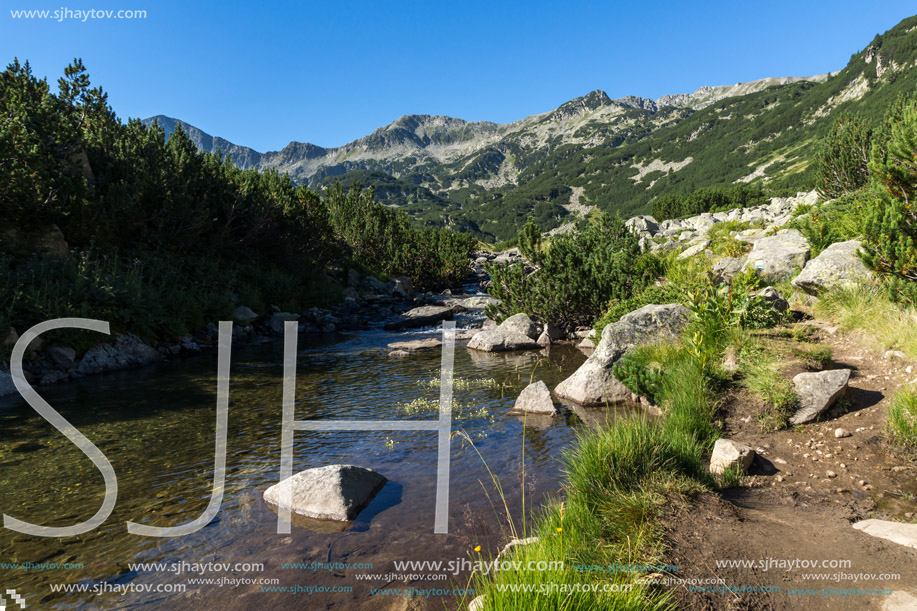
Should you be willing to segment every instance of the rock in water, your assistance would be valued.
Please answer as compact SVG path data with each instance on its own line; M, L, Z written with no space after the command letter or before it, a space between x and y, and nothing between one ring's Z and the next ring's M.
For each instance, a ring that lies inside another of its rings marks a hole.
M827 409L846 391L851 373L851 369L838 369L814 373L802 373L797 375L793 379L800 407L790 420L793 425L805 424L814 420Z
M389 322L384 325L384 330L398 330L408 328L416 328L435 325L439 322L445 320L451 320L455 311L453 307L441 306L421 306L405 312L400 318Z
M635 401L636 397L613 376L612 369L615 362L630 348L660 340L673 340L680 334L688 320L688 310L681 304L647 305L624 316L617 322L606 326L603 330L601 340L593 353L579 369L555 388L555 393L560 397L585 406L610 405Z
M522 391L516 401L513 408L510 413L515 414L523 414L527 413L532 414L553 416L557 415L557 411L552 399L550 391L544 382L540 380L531 384Z
M725 438L720 438L715 443L709 467L710 472L717 475L722 475L726 470L738 466L740 473L746 473L754 458L755 452L751 447Z
M758 274L767 282L777 282L790 279L797 270L802 270L810 256L810 247L806 238L796 230L786 230L774 236L761 238L754 242L753 248L747 259L746 266L757 270Z
M344 521L351 521L365 508L387 481L385 477L375 471L357 466L336 464L302 471L268 488L263 495L265 501L276 506L285 508L284 497L289 489L290 510L294 513L317 519Z
M473 336L468 345L469 349L491 352L538 349L542 347L537 341L539 334L538 326L525 314L516 314L503 322L495 328L481 331Z
M808 293L816 296L824 291L836 288L849 287L872 281L873 275L865 266L860 258L856 254L861 244L857 239L833 244L806 264L802 272L792 280L792 284Z

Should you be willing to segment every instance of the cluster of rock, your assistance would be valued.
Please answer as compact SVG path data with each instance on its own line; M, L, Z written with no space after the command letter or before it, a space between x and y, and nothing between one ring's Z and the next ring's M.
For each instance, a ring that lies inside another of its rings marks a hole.
M719 223L733 221L762 225L761 229L745 230L735 237L740 240L751 241L759 237L763 237L786 225L792 218L793 211L799 206L805 204L810 205L817 202L817 193L812 191L788 198L772 198L769 203L761 206L748 208L739 208L721 212L706 213L683 219L671 219L659 222L651 216L643 215L629 219L626 224L640 235L646 248L654 250L665 249L673 249L683 245L697 249L690 254L699 254L710 243L704 244L710 228Z
M485 296L452 295L450 290L441 295L416 292L410 278L402 277L385 283L350 269L343 303L327 308L314 307L297 313L282 311L273 305L260 315L245 305L237 306L232 313L233 327L233 345L242 346L274 341L284 333L285 323L295 321L300 333L325 333L366 329L372 324L388 322L385 328L398 329L433 325L467 309L480 309L495 300ZM34 340L28 349L24 370L26 381L33 385L47 385L95 374L142 367L157 362L217 348L219 331L216 323L210 323L197 332L183 337L175 342L150 345L131 333L118 334L92 347L80 358L73 348L65 346L44 346L41 337ZM0 397L16 393L7 365L0 365ZM15 329L9 329L0 344L8 350L20 338Z

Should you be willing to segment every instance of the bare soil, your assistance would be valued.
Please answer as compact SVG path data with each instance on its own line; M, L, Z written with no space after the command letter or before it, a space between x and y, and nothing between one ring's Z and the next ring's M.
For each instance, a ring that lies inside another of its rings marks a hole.
M666 562L681 567L669 577L705 580L715 578L734 589L759 587L759 592L693 591L686 585L670 586L684 608L741 610L828 609L917 609L917 550L864 534L852 528L852 523L869 517L914 523L917 510L917 461L888 443L884 435L889 400L900 386L917 380L917 365L873 351L857 335L844 333L825 321L810 320L797 324L817 327L810 340L833 348L833 368L851 368L852 374L847 398L814 423L770 433L757 419L768 407L745 390L735 390L725 399L721 412L725 436L755 448L758 455L741 487L706 494L669 505L664 521L669 550ZM846 568L787 569L759 564L752 568L717 568L717 560L749 560L767 563L768 559L785 560L850 561ZM894 595L790 595L789 588L818 589L894 590ZM805 369L805 365L788 360L783 372L788 378ZM835 429L845 428L852 435L837 439ZM768 586L775 591L761 592L760 586ZM871 574L871 578L853 577L858 574Z

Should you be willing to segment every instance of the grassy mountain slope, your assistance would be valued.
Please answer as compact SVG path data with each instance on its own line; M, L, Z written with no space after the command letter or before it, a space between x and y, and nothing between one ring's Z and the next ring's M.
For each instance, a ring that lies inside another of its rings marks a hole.
M262 154L195 131L191 136L201 147L220 148L242 167L274 168L287 173L298 182L321 188L337 180L374 185L385 204L399 206L424 224L458 226L495 241L513 236L527 217L534 217L546 230L581 219L591 207L629 215L648 211L650 201L661 194L740 182L762 182L777 191L811 188L809 165L817 143L840 112L858 112L875 121L898 94L917 88L917 17L910 17L874 40L839 72L818 77L770 79L721 87L702 87L692 94L667 95L655 101L631 96L613 101L600 90L566 103L552 111L503 125L424 115L405 116L343 147L327 148L293 142L281 151Z

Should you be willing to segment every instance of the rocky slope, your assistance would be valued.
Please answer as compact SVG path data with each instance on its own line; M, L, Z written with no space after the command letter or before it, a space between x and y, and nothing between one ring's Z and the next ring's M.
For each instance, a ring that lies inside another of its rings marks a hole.
M779 189L808 187L807 169L816 143L839 113L852 110L876 119L898 94L917 87L917 17L910 17L874 40L839 72L807 78L772 78L726 86L700 88L692 94L667 95L655 100L631 96L614 100L602 91L594 91L550 111L509 123L471 122L444 116L408 115L353 142L332 149L294 141L280 151L262 153L211 136L194 127L168 117L151 117L169 133L180 123L201 149L228 153L241 168L278 169L299 182L320 187L335 181L380 185L379 197L388 204L399 206L422 222L457 226L491 240L511 238L528 215L535 217L545 230L578 221L592 206L629 215L645 211L653 197L666 193L740 182L763 182Z

